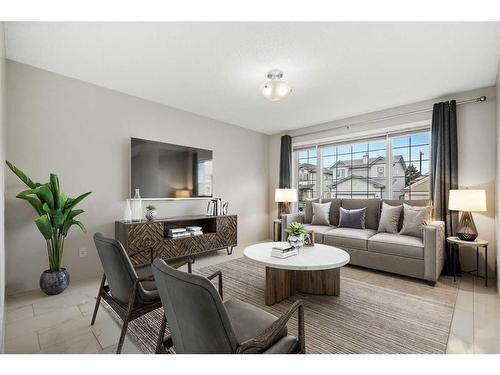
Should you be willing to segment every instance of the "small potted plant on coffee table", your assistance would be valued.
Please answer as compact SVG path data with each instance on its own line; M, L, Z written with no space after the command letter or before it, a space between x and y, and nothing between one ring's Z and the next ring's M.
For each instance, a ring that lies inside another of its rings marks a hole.
M309 235L310 231L309 231L305 228L303 224L297 222L293 222L289 224L288 225L286 230L289 234L289 236L287 240L290 245L294 247L301 248L304 244L306 235Z

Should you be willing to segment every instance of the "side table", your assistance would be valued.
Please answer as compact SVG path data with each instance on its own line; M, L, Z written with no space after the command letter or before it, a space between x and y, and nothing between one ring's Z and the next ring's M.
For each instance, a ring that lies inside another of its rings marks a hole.
M467 273L475 274L475 276L485 279L485 288L487 285L487 253L488 241L479 239L477 239L474 241L466 241L462 240L457 237L448 237L446 241L452 245L452 260L454 267L453 271L454 281L456 281L456 258L458 255L458 250L461 245L465 246L474 247L476 248L476 269L471 271L463 271ZM485 266L485 275L480 277L479 272L479 248L484 248L485 254L484 260Z

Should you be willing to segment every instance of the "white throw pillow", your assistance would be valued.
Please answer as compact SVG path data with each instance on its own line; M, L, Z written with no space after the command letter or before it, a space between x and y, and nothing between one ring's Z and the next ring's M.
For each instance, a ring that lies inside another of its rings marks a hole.
M313 212L312 216L312 220L311 224L314 225L325 225L329 226L330 225L329 218L329 214L330 210L331 202L326 203L322 204L313 202L312 205Z
M423 236L423 226L429 224L432 206L419 207L417 206L411 206L403 203L403 209L404 215L402 228L400 232L401 235L407 235L422 238Z

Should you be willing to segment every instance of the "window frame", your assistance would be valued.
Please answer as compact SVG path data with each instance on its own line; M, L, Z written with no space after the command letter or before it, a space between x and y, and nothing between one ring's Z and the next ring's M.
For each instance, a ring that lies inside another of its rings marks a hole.
M295 188L299 189L298 179L299 155L299 151L314 149L316 150L316 165L317 171L315 180L316 184L316 191L313 198L322 198L324 193L323 178L323 162L324 150L328 147L336 147L344 145L350 145L362 143L367 143L379 141L384 141L385 145L385 165L379 167L384 168L386 187L385 195L392 198L393 194L392 182L394 177L392 165L393 153L393 140L398 137L429 132L429 160L431 160L431 148L432 137L430 121L423 126L421 122L418 127L403 129L405 130L385 131L378 133L373 133L368 136L356 138L351 135L348 137L339 137L338 140L331 140L323 142L321 140L308 144L303 143L298 146L292 145L293 155L292 161L293 166L292 181ZM366 197L370 196L371 191L367 188ZM351 197L353 197L352 185L351 181ZM367 168L368 177L371 169ZM298 208L300 202L297 203L295 208ZM377 178L381 178L378 175L377 169ZM393 199L391 198L381 198L384 199ZM431 172L429 169L429 176Z

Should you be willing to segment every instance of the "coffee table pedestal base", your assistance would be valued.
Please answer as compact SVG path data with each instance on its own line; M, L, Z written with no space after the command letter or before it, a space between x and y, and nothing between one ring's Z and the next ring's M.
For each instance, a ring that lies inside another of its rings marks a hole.
M265 301L266 305L271 305L288 298L298 292L310 294L339 296L340 292L340 268L336 268L324 270L308 271L303 271L279 269L270 267L266 267L266 280Z

